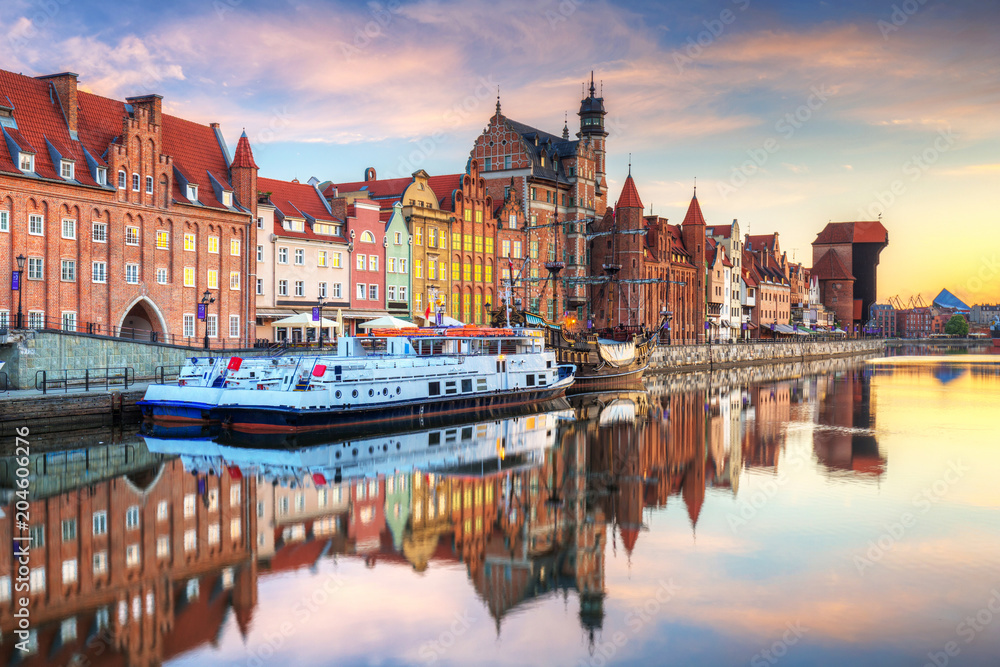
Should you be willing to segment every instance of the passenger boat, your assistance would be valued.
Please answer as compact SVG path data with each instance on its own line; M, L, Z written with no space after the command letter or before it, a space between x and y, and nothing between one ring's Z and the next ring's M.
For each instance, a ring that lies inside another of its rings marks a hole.
M656 332L635 327L620 327L616 329L575 333L553 324L534 314L511 308L509 314L502 308L492 313L494 326L499 326L509 318L511 325L516 327L537 326L544 332L547 346L554 351L559 362L575 364L577 368L576 378L570 393L574 393L623 388L640 381L649 366L652 354L657 344Z
M244 369L235 370L230 377L238 385L226 388L211 414L226 428L244 432L281 433L325 429L348 426L354 428L432 419L443 416L522 406L562 396L575 380L575 366L558 364L554 353L545 349L544 335L541 331L472 327L438 329L379 330L371 338L342 337L338 342L336 355L299 358L291 369L266 382L248 382Z
M219 357L198 357L187 359L179 371L177 384L150 384L142 400L137 403L144 417L164 422L202 422L210 420L210 410L216 406L223 392L227 388L266 382L283 374L294 360L285 358L244 358L223 356ZM233 378L234 371L242 371L240 378Z

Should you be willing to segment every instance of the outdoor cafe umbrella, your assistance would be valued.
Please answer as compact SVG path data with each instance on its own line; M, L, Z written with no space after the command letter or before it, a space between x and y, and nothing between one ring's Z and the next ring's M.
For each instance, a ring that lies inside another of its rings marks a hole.
M360 324L359 323L358 328L366 329L373 328L381 328L396 329L413 328L417 326L414 323L391 316L383 316Z
M272 326L293 327L325 328L330 327L340 327L339 323L322 317L322 322L313 321L311 313L299 313L274 322L273 321Z

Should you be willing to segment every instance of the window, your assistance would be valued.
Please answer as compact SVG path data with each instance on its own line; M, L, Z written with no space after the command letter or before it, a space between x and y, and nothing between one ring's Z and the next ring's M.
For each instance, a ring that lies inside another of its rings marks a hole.
M135 246L139 245L139 231L138 227L132 226L126 226L125 231L125 241L126 245L130 245Z
M369 231L364 231L361 236L361 242L368 243L375 243L375 238L373 234Z
M470 222L472 221L472 209L468 208L467 207L464 211L464 220Z
M369 300L378 300L379 296L378 297L379 287L377 284L370 284L369 287Z
M93 554L92 563L93 571L94 575L104 575L107 571L107 551L100 551Z
M29 311L28 316L29 328L36 329L40 329L45 327L45 315L44 311Z
M214 314L206 315L206 323L207 337L214 338L218 336L218 316Z
M317 258L317 267L327 267L327 251L318 251Z
M415 278L423 278L423 267L422 260L417 259L415 262Z
M157 504L156 513L156 521L165 521L168 517L168 503L165 501L161 501Z
M466 251L472 251L473 247L474 237L470 234L466 234L463 238L463 249Z
M278 247L278 264L288 264L288 248L284 247Z
M195 234L191 233L185 233L183 239L184 237L184 251L196 251L196 238Z
M396 286L388 285L387 288L387 301L396 301Z
M371 255L373 256L369 256L369 271L378 271L379 267L379 260L378 256Z
M138 528L140 520L140 511L138 505L133 505L128 508L126 512L126 529L134 529Z
M258 217L257 220L257 228L259 229L263 229L264 227L264 218L262 217Z
M153 194L153 180L152 176L147 176L145 179L145 183L146 187L145 190L147 194Z
M438 238L438 231L436 227L431 227L428 231L428 247L436 248L438 244L437 242Z
M76 260L61 260L61 280L67 282L76 282Z
M69 239L76 239L76 220L72 219L62 219L62 238Z
M256 247L256 262L264 262L264 248L261 244Z
M438 274L441 280L447 280L447 262L441 261L438 265Z
M420 246L423 244L423 229L418 227L415 231L415 245Z
M295 249L294 254L294 264L300 266L304 265L304 249Z
M318 282L318 297L324 300L327 296L327 282Z
M518 259L522 258L522 241L514 241L513 246L513 257Z
M278 281L278 296L288 296L288 281L283 279Z
M229 322L229 338L239 338L240 332L239 315L230 315Z
M332 298L341 299L342 297L342 283L333 283Z
M491 171L492 164L491 157L485 157L484 162L484 171Z
M125 266L125 272L126 282L129 284L138 284L139 280L139 264L127 263Z
M465 262L463 265L463 280L467 281L471 281L471 276L472 266L471 262Z
M297 297L304 297L304 281L295 281L294 285L295 295Z
M422 294L416 292L415 297L415 311L423 315L422 300Z
M477 262L474 267L475 271L474 272L475 277L474 278L476 282L482 282L482 263Z
M107 185L107 167L97 167L96 172L96 180L97 184L102 185Z
M207 535L207 543L210 545L215 545L219 543L220 539L220 527L216 522L208 526Z
M0 210L0 232L9 232L9 212L5 210Z
M405 274L407 273L407 259L403 258L398 259L398 273Z
M192 267L184 267L183 272L183 285L186 287L195 287L195 269Z
M362 283L358 283L356 292L358 300L364 300L366 291L365 292L366 285Z
M491 237L485 237L485 253L489 255L493 255L494 251L494 239Z
M196 202L198 199L198 185L187 184L186 195L189 201Z
M156 248L161 249L169 249L169 232L165 230L156 230Z
M511 159L512 159L510 155L506 155L505 157L504 155L504 169L510 169L511 167Z
M126 547L126 567L135 567L139 565L140 559L140 553L139 544L131 544Z
M194 516L195 512L195 500L196 498L194 494L185 494L183 502L183 514L184 518L190 518Z
M214 269L209 269L207 272L207 285L208 289L218 289L218 270Z
M126 175L125 171L121 170L118 173L118 189L126 189Z
M484 280L488 283L492 283L492 265L488 263L485 267L485 273Z
M167 284L168 280L168 273L166 268L156 268L156 282L159 284Z
M256 278L256 295L264 295L264 282L262 278Z
M483 213L481 210L477 210L474 215L475 217L475 222L478 223L482 223L483 221Z
M29 153L21 152L19 155L19 168L23 171L30 172L34 172L34 155Z
M452 245L453 249L458 250L461 246L462 236L460 232L452 232Z
M208 252L212 254L219 254L219 236L208 236Z
M62 582L65 584L73 583L77 581L78 576L78 565L76 559L71 559L67 560L64 560L62 566Z
M170 546L170 540L169 536L164 535L158 537L156 543L156 558L165 558L169 556Z
M396 265L396 258L387 258L387 273L395 273Z
M332 264L333 268L342 268L342 252L333 252L333 260Z
M195 314L183 314L183 336L189 338L193 337L195 334Z
M35 568L31 569L29 576L29 591L34 594L37 594L45 591L46 578L45 573L45 566Z
M230 290L240 290L240 273L237 271L230 271Z
M395 232L394 235L394 244L397 245L401 245L402 243L402 236L401 232Z
M103 510L93 513L92 519L93 523L93 535L97 536L105 534L107 531L107 512Z
M132 173L132 190L138 192L140 189L140 176L136 173Z
M44 220L42 215L33 214L29 216L29 220L28 231L29 235L34 235L39 236L43 235L44 227Z
M35 257L28 257L28 279L40 280L43 279L44 267L43 259Z
M400 286L398 289L398 301L406 301L407 289L405 286Z
M106 262L92 262L92 282L97 283L106 283Z
M475 245L475 252L483 252L484 244L484 239L482 235L477 235L474 237Z
M356 269L360 271L366 270L366 255L360 254L356 258Z
M533 200L537 200L537 194L536 187L535 189L534 187L530 189L531 199Z
M75 540L77 535L77 525L75 519L62 520L61 526L62 530L62 539L64 542Z
M230 520L230 536L232 540L236 540L240 538L241 534L241 521L239 517L237 517Z

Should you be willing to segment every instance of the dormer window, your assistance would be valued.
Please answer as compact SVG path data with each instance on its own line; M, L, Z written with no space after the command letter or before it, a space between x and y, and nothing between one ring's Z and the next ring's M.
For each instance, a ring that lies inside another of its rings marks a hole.
M96 182L100 185L107 185L107 167L97 167L96 172Z
M232 191L223 191L222 196L222 202L224 206L228 207L232 207Z
M67 160L61 160L60 167L60 171L62 178L69 180L74 180L74 162Z
M186 194L188 199L193 202L198 200L198 185L188 184L187 187L187 192Z
M34 154L22 152L19 155L19 169L26 172L34 172Z

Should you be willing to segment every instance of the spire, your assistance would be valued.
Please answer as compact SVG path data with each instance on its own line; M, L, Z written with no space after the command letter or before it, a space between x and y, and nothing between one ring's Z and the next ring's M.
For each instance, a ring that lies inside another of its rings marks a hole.
M501 115L500 88L500 87L498 84L497 89L496 115L499 116Z
M699 203L695 194L692 199L687 212L681 226L694 225L700 225L705 226L706 222L702 213Z
M562 134L562 138L566 140L570 139L569 138L568 119L568 112L564 112L564 126Z
M637 208L643 211L644 207L642 203L635 184L630 172L629 166L629 173L623 186L621 194L615 208Z
M591 72L590 89L589 87L590 93L590 97L595 97L596 90L594 82L594 73L593 71Z
M245 128L238 141L233 161L230 167L246 167L259 169L258 165L255 163L247 134L246 135Z

